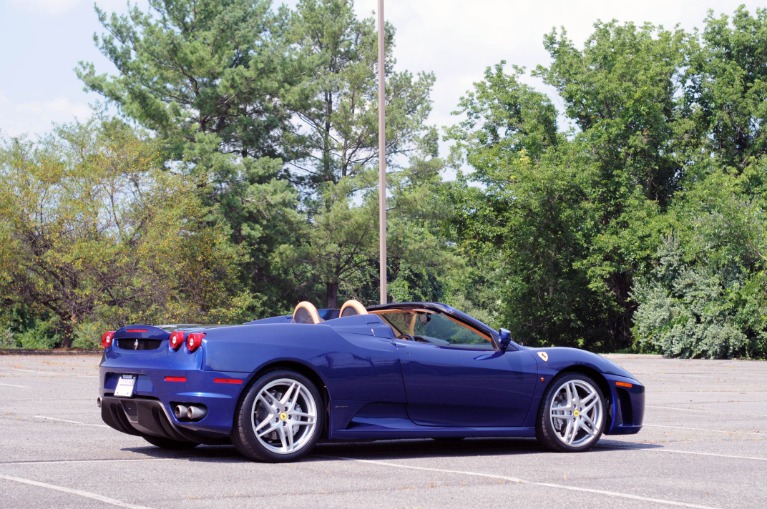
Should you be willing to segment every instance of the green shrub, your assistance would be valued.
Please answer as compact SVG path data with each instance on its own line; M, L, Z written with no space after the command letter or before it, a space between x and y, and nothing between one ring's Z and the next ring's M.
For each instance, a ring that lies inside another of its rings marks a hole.
M96 321L94 322L86 322L77 325L74 330L74 339L72 345L73 348L79 349L96 350L101 348L101 336L109 328L101 322Z
M16 340L12 331L8 328L0 329L0 349L12 349L18 347Z
M53 318L46 320L35 320L33 326L15 335L18 346L23 349L51 349L61 344L62 338L58 325L59 322L57 318Z
M639 280L634 288L633 297L639 305L634 315L634 333L639 351L654 351L668 357L703 358L763 357L765 331L762 322L756 323L753 317L764 317L766 310L754 293L748 293L751 287L745 279L746 275L716 271L709 266L687 262L680 256L678 243L670 238L663 246L658 255L660 261L652 275ZM745 317L742 312L745 307L753 312L753 316Z

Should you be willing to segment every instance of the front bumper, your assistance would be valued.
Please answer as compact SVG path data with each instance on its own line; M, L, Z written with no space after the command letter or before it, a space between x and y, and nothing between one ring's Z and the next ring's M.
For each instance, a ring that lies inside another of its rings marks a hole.
M605 376L610 389L611 411L611 420L610 425L604 432L608 435L617 435L636 434L641 430L644 416L645 398L645 388L638 380L612 375Z

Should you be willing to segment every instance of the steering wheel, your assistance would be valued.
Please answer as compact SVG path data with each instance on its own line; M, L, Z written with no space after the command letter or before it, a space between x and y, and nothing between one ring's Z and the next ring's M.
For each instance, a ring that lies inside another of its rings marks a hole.
M401 335L397 336L398 338L399 339L411 341L416 341L416 339L414 336L407 334L399 334Z

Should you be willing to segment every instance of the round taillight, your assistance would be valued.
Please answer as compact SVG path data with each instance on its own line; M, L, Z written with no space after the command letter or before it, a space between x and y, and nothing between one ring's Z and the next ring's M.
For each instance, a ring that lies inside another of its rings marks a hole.
M197 350L201 346L205 333L191 333L186 337L186 342L187 348L189 352L193 352Z
M106 331L102 336L101 340L103 348L107 348L111 346L113 342L115 331Z
M170 348L175 351L179 349L184 342L184 333L181 331L173 331L170 335L169 342Z

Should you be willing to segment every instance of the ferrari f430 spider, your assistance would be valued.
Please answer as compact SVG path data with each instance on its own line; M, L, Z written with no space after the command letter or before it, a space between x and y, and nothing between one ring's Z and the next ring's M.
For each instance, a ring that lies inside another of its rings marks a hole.
M232 443L241 454L253 460L276 462L296 460L309 453L318 441L357 441L412 438L535 437L550 450L572 452L589 450L604 434L635 434L641 429L644 410L644 386L627 371L604 357L581 350L566 348L529 348L513 342L507 330L496 330L446 304L418 302L365 306L350 300L339 310L318 310L308 302L299 303L292 315L267 318L235 326L165 326L131 325L103 334L104 353L100 366L100 404L103 421L120 432L139 436L158 447L184 449L203 444Z

